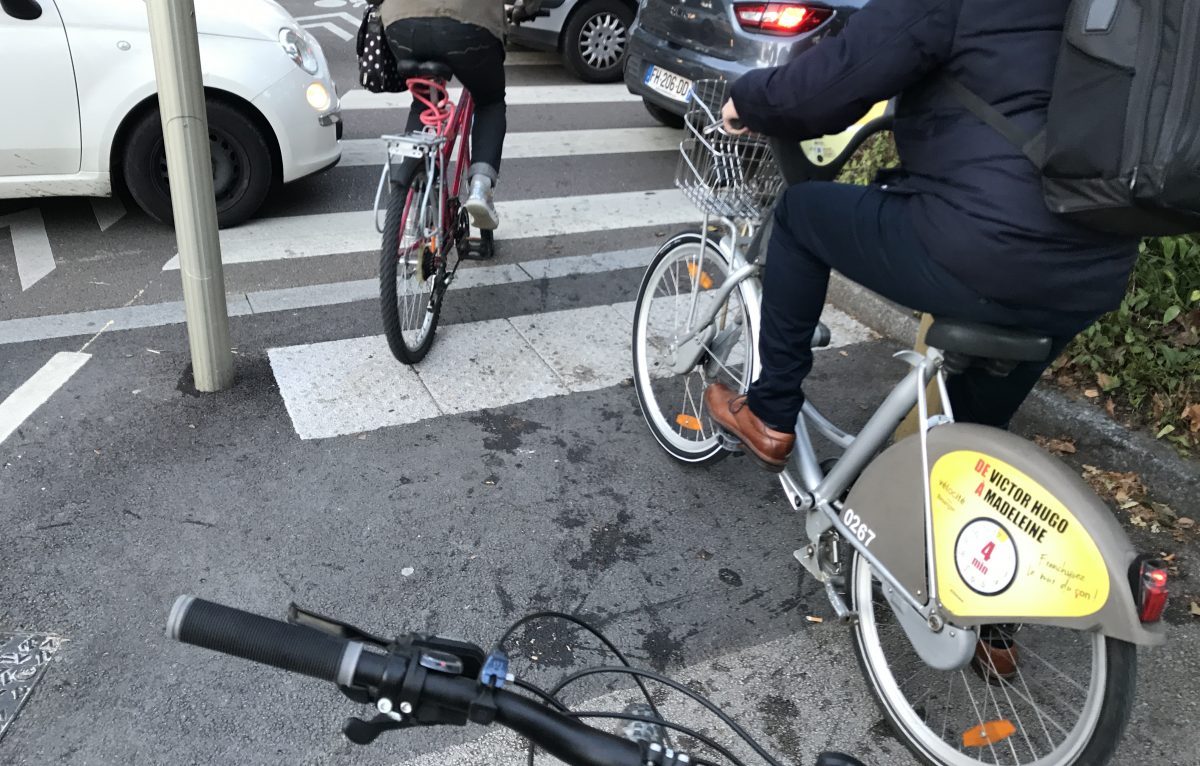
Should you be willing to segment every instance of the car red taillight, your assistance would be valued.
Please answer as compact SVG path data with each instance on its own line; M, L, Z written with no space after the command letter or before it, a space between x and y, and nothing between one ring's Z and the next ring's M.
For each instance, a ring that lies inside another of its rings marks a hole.
M735 12L741 26L746 30L783 35L796 35L811 31L817 28L832 16L832 10L801 3L739 3L735 5Z
M1137 587L1135 592L1140 620L1144 623L1158 622L1162 617L1169 596L1168 581L1168 574L1162 561L1143 559L1138 566Z

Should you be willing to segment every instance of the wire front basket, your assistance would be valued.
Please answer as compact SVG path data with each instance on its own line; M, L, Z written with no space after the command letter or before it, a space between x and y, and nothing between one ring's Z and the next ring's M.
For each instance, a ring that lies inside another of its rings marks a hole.
M676 173L675 184L698 207L707 214L734 219L758 221L764 217L782 190L784 182L778 165L766 137L751 134L738 136L727 134L722 128L721 111L727 97L728 83L723 80L701 80L694 83L685 120L686 135L681 145L681 154Z

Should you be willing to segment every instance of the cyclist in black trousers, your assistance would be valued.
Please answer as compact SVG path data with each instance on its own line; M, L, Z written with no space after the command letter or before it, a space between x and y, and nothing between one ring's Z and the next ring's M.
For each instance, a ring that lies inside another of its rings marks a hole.
M476 107L472 137L473 163L469 169L470 191L466 206L476 227L489 230L497 228L499 220L493 199L493 190L498 177L506 131L505 76L504 70L506 22L504 0L368 0L378 6L390 47L398 59L434 60L447 64L473 97ZM517 22L534 16L542 0L517 0L511 18ZM420 115L423 109L416 105L410 110L407 131L421 129Z

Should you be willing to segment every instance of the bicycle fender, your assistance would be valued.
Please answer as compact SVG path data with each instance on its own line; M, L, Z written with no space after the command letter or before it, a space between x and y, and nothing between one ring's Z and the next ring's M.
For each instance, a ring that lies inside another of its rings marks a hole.
M928 438L935 574L939 602L953 623L966 627L1001 622L1046 624L1081 630L1098 630L1108 636L1141 645L1157 645L1165 642L1165 625L1140 623L1128 574L1137 554L1111 509L1064 463L1028 441L1002 430L957 422L932 429ZM877 537L870 549L907 589L925 603L928 599L922 458L919 436L911 436L888 449L866 468L845 503Z

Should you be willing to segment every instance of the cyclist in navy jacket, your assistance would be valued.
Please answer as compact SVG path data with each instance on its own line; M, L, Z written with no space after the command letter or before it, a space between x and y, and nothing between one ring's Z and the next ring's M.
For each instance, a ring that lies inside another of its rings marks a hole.
M823 305L831 268L907 307L943 316L1022 328L1054 337L1056 355L1072 337L1121 300L1137 251L1137 241L1093 233L1051 213L1044 205L1037 170L1012 144L967 111L937 81L947 73L978 93L1032 136L1042 130L1069 0L872 0L850 19L845 29L783 66L752 71L735 83L724 116L739 119L749 130L799 141L843 130L881 100L899 96L894 132L903 167L868 187L809 182L789 189L778 204L764 278L761 344L762 372L745 399L721 384L710 387L705 398L714 417L743 440L769 468L780 469L792 447L795 422L804 400L801 385L812 364L810 342ZM1005 379L974 372L951 378L950 391L957 419L1005 427L1047 364L1024 364Z

